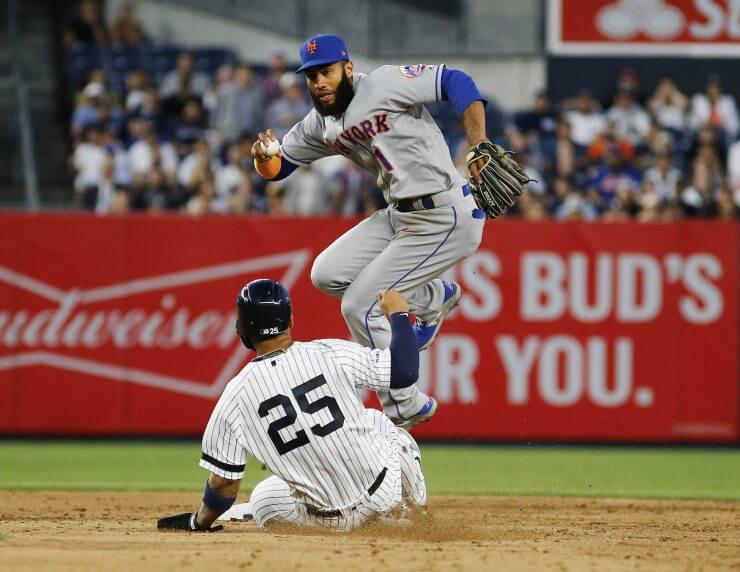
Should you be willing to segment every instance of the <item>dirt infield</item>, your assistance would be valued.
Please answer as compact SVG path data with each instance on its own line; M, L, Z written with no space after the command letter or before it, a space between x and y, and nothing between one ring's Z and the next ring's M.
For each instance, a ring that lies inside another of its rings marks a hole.
M412 526L373 526L348 534L314 533L262 533L251 523L230 523L223 532L210 535L159 533L154 529L155 517L193 509L199 495L188 493L30 492L0 492L0 570L181 570L185 569L234 570L338 570L353 566L360 570L531 569L701 570L740 569L740 503L485 497L436 497L431 500L429 518Z

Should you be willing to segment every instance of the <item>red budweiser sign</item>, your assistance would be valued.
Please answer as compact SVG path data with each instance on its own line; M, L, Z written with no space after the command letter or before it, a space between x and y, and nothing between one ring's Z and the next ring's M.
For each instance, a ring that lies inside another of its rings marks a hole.
M461 284L466 295L431 348L422 353L420 386L436 397L441 406L433 422L415 429L417 436L435 438L735 442L738 435L738 224L692 223L657 225L539 224L499 221L488 225L480 249L446 274ZM317 292L310 282L310 263L321 250L355 222L344 220L149 217L99 218L80 215L40 215L0 214L4 239L0 244L0 434L200 434L224 385L250 359L234 332L235 295L246 281L265 276L281 279L289 288L294 301L296 338L348 337L338 300Z
M625 54L650 56L661 55L677 56L684 55L724 57L740 56L740 3L736 0L549 0L548 4L548 42L551 53L589 55L612 54Z
M15 350L15 354L0 358L0 370L44 365L81 373L91 373L100 377L206 397L218 397L225 383L241 368L247 352L234 334L235 314L230 304L233 295L221 300L205 298L194 303L192 295L201 286L207 286L206 292L219 282L240 285L249 278L266 274L277 277L290 287L309 261L309 251L299 250L278 255L248 259L120 282L95 288L63 290L28 275L0 266L0 283L28 297L27 305L15 310L0 312L0 347ZM146 349L171 353L206 351L224 358L223 367L209 379L207 373L198 380L186 377L192 366L187 367L181 378L171 374L177 363L167 363L166 371L142 370L104 361L94 356L146 353Z

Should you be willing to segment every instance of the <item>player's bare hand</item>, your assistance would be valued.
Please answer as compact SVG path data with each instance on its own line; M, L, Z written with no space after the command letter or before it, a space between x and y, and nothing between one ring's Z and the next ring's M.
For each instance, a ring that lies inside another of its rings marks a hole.
M484 167L486 163L485 158L481 158L471 163L468 166L471 178L475 183L479 185L483 183L480 173L480 169Z
M251 152L251 156L258 161L267 161L270 157L263 151L274 141L278 141L277 137L271 128L266 131L259 133L257 141L252 145ZM277 156L280 156L279 151Z
M409 307L408 303L404 297L400 292L392 290L381 290L377 292L377 299L380 307L387 317L388 317L397 312L409 312Z

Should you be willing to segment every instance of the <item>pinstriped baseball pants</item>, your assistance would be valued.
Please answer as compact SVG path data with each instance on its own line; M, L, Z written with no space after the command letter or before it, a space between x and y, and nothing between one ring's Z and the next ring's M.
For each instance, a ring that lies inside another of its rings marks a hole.
M320 526L339 531L346 531L357 527L375 516L386 514L403 502L408 502L412 505L423 507L426 503L426 490L418 445L408 432L399 428L393 428L394 439L398 454L390 457L388 469L382 483L372 496L365 494L358 503L349 508L341 509L341 516L324 517L310 514L305 503L299 501L288 484L277 476L271 476L256 485L250 497L250 502L256 523L263 529L274 523L282 523L303 526Z

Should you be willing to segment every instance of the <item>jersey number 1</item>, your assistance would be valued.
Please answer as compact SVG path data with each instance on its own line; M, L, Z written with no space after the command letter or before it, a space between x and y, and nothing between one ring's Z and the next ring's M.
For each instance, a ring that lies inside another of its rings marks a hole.
M285 415L270 423L268 427L268 434L279 454L283 455L310 442L305 431L301 429L296 432L296 437L285 442L280 434L281 430L293 425L297 418L297 414L289 397L282 394L278 394L264 401L259 405L258 412L260 418L266 417L273 408L282 407ZM312 433L320 437L324 437L341 428L344 424L345 418L336 400L330 396L325 396L309 403L306 394L326 384L326 379L322 374L293 388L292 392L296 399L302 412L312 414L327 408L333 419L325 425L316 424L310 427Z
M388 159L379 148L373 146L373 152L375 156L378 160L381 165L386 172L391 172L394 168Z

